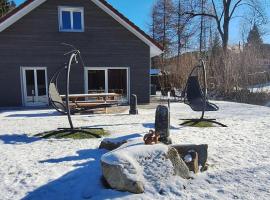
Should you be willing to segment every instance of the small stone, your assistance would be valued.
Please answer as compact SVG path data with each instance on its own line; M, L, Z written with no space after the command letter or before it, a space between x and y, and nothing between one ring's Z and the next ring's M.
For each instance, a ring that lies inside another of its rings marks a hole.
M102 141L101 142L99 148L100 149L105 149L111 151L118 148L122 145L126 143L128 141L118 141L118 142L111 140L111 141L107 139L106 139Z
M168 153L167 152L168 157L172 163L174 167L175 174L181 176L183 178L188 179L190 178L189 169L185 163L179 155L176 149L172 147L170 147Z
M111 151L118 148L123 145L127 143L128 142L140 141L142 140L142 136L139 134L129 134L131 135L117 137L115 138L104 138L101 142L99 148L100 149L105 149Z

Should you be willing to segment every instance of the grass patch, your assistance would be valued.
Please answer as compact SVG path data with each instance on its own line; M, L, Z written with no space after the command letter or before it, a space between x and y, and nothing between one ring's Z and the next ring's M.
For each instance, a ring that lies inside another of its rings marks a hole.
M214 127L213 123L211 122L210 122L203 121L199 122L195 124L193 123L195 122L190 122L186 124L185 125L185 126L196 127L201 128Z
M74 130L55 130L42 133L36 135L34 136L40 137L46 139L52 138L59 139L67 138L72 139L87 139L96 138L100 138L103 136L108 136L109 134L108 132L103 129L76 129Z

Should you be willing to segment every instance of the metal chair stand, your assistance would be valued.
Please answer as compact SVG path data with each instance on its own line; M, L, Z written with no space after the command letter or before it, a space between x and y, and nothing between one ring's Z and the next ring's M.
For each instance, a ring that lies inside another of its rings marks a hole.
M74 127L72 121L71 114L79 113L87 109L71 109L69 99L70 74L71 67L74 63L78 63L78 59L80 60L82 65L84 66L84 63L80 54L80 51L73 46L68 44L63 43L63 45L66 45L72 47L71 51L65 54L66 55L70 55L69 61L68 64L63 67L60 68L52 77L50 81L49 88L49 99L52 106L59 112L63 114L67 115L68 120L70 127L68 128L58 128L59 132L53 134L65 133L67 133L62 136L66 136L71 135L77 132L81 132L87 134L89 134L97 138L98 138L102 137L98 135L91 132L91 130L96 130L98 129L103 130L103 128L78 127ZM57 84L60 74L65 71L66 73L66 81L65 102L63 102L58 91Z
M214 110L211 111L217 111L218 109L218 107L216 105L209 102L208 103L207 96L207 90L206 73L205 64L203 60L201 60L201 65L195 67L191 72L189 76L189 78L191 77L193 72L198 68L202 68L203 74L203 85L204 83L203 93L201 93L201 88L199 88L200 92L200 98L202 98L203 105L201 110L202 112L201 117L196 119L195 118L191 119L180 119L186 121L179 125L185 125L191 123L192 123L191 126L193 126L201 122L208 122L219 125L219 126L223 127L227 127L227 126L221 123L216 121L216 119L208 119L204 118L205 112L206 111L207 111L206 107L209 106L213 107ZM185 90L187 90L187 85L186 88ZM199 85L198 83L198 87L200 87ZM191 107L191 108L193 107L189 104ZM197 111L199 110L194 110Z

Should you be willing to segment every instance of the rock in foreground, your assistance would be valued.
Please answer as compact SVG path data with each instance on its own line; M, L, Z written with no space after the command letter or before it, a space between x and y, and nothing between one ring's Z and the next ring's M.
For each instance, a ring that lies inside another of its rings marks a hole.
M100 144L99 149L106 149L110 151L114 150L118 148L122 145L129 142L140 141L142 141L142 135L138 134L130 134L132 135L125 136L114 138L105 138L102 140Z
M119 148L113 151L107 153L102 156L101 161L103 175L106 180L111 187L118 190L124 191L128 191L134 193L143 193L147 185L155 187L160 183L164 183L168 180L173 176L177 175L183 178L189 178L189 170L188 168L175 149L162 144L152 145L146 145L139 143L141 144L125 144Z
M172 147L176 149L183 159L185 155L186 155L190 152L188 151L193 151L197 152L198 156L198 164L202 167L204 168L206 166L208 155L208 145L206 144L197 145L191 144L186 144L184 145L172 145Z

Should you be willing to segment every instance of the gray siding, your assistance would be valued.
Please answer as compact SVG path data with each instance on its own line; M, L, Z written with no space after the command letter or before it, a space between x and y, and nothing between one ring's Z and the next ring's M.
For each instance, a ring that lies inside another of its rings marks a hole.
M139 103L149 103L149 80L150 50L148 46L89 0L80 0L72 2L68 0L49 0L18 21L7 29L0 33L0 94L4 94L0 99L0 106L15 106L22 105L22 100L20 74L20 66L27 66L32 67L36 66L47 67L48 78L61 66L68 60L62 54L70 49L61 45L62 41L74 45L81 50L85 63L86 67L130 67L130 92L137 94ZM58 31L58 6L73 6L84 7L84 16L85 32L81 33L66 33ZM84 72L82 67L76 67L72 69L71 88L71 93L84 93Z

